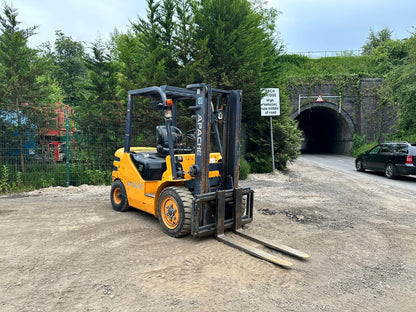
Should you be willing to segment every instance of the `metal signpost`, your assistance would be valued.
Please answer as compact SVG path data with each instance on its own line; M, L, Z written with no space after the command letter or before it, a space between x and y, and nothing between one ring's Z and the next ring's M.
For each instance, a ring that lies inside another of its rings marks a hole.
M275 171L274 152L273 134L272 117L280 115L280 103L279 88L262 88L261 91L263 95L261 102L261 116L270 116L270 124L271 142L272 162L272 166L273 172Z
M66 185L68 188L70 184L69 169L69 123L68 118L69 120L68 114L68 110L66 110Z

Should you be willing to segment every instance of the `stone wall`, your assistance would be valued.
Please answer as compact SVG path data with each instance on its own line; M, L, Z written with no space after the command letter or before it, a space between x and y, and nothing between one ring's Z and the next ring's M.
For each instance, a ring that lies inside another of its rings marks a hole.
M318 107L324 103L315 103L316 98L320 93L327 104L332 102L334 109L338 110L338 117L345 120L345 114L347 114L353 122L354 132L355 133L365 136L368 141L376 140L382 137L382 133L390 133L394 132L397 122L397 112L393 105L386 103L382 105L379 93L380 88L383 82L383 78L362 78L353 85L348 84L342 89L334 83L326 83L313 85L305 84L297 87L290 96L293 105L292 118L295 119L299 114L300 108L308 107ZM303 97L300 101L299 106L299 94ZM339 105L343 114L339 113ZM335 97L341 95L342 99ZM352 132L348 135L352 136Z

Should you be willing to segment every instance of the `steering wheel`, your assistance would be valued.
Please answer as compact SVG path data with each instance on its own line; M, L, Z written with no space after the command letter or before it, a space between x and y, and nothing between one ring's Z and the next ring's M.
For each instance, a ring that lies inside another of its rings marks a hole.
M188 138L195 140L196 137L195 132L196 134L196 129L191 129L185 132L185 136Z

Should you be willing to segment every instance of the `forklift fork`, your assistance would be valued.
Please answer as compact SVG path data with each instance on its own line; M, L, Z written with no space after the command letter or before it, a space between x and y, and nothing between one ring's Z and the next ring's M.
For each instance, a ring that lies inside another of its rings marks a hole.
M275 264L285 268L292 268L292 263L255 247L240 239L225 234L224 230L225 210L227 200L226 195L227 191L220 190L216 192L216 239L234 248L236 248L251 255ZM297 258L305 260L309 258L309 255L305 253L285 245L279 244L270 240L254 234L249 233L242 229L242 213L243 193L241 188L237 188L233 190L233 224L232 228L234 233L249 240L267 247ZM247 212L252 214L253 200L252 192L248 199L246 209L251 210Z

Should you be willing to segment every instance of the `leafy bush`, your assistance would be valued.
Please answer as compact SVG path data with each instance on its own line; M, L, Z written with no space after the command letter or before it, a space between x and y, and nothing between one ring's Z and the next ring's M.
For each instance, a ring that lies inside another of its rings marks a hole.
M401 138L402 141L406 141L410 143L416 143L416 134L412 134L414 135L402 135Z
M32 189L43 188L54 186L67 186L66 169L66 164L58 163L49 164L45 167L40 164L32 163L27 165L25 172L15 171L15 166L13 164L0 166L0 193L15 192L24 191ZM69 179L70 185L74 186L78 186L82 184L100 185L105 184L109 185L111 182L111 170L91 168L88 163L70 163Z
M359 155L360 154L364 153L372 148L378 144L378 142L377 141L373 141L373 142L365 144L364 144L358 148L353 151L352 149L350 152L351 156L355 157Z
M250 164L243 158L241 158L240 161L240 170L239 175L241 180L243 180L247 179L248 175L250 172Z
M251 172L258 173L267 173L272 171L272 159L271 155L267 155L263 154L261 155L257 155L260 157L254 157L255 161L251 162L250 163L251 168Z
M366 143L366 139L365 136L361 136L357 134L353 134L353 145L350 151L350 155L354 157L355 157L369 150L373 147L379 143L377 141L373 141L369 143Z
M297 126L296 122L290 119L290 117L282 115L277 118L273 119L273 133L275 164L275 168L279 170L283 170L287 168L287 163L296 159L300 152L300 148L302 140L301 133ZM248 134L247 151L245 158L250 164L251 168L251 172L261 173L272 172L272 167L270 133L270 125L269 120L261 119L257 123Z
M23 176L22 172L19 171L15 173L14 177L8 165L3 165L0 170L0 193L7 193L11 191L17 191L22 190L24 189L23 180Z
M96 169L94 170L87 170L88 182L88 184L100 185L104 184L108 184L109 180L110 181L108 172L103 171L103 170Z
M292 121L289 117L284 117L282 116L278 122L275 122L273 126L273 135L275 143L274 147L275 161L275 165L277 170L283 170L287 168L287 163L296 159L300 153L300 148L302 140L301 133L298 128L296 123Z
M10 188L9 179L9 169L7 165L3 165L1 169L0 176L0 193L4 193L8 192Z

